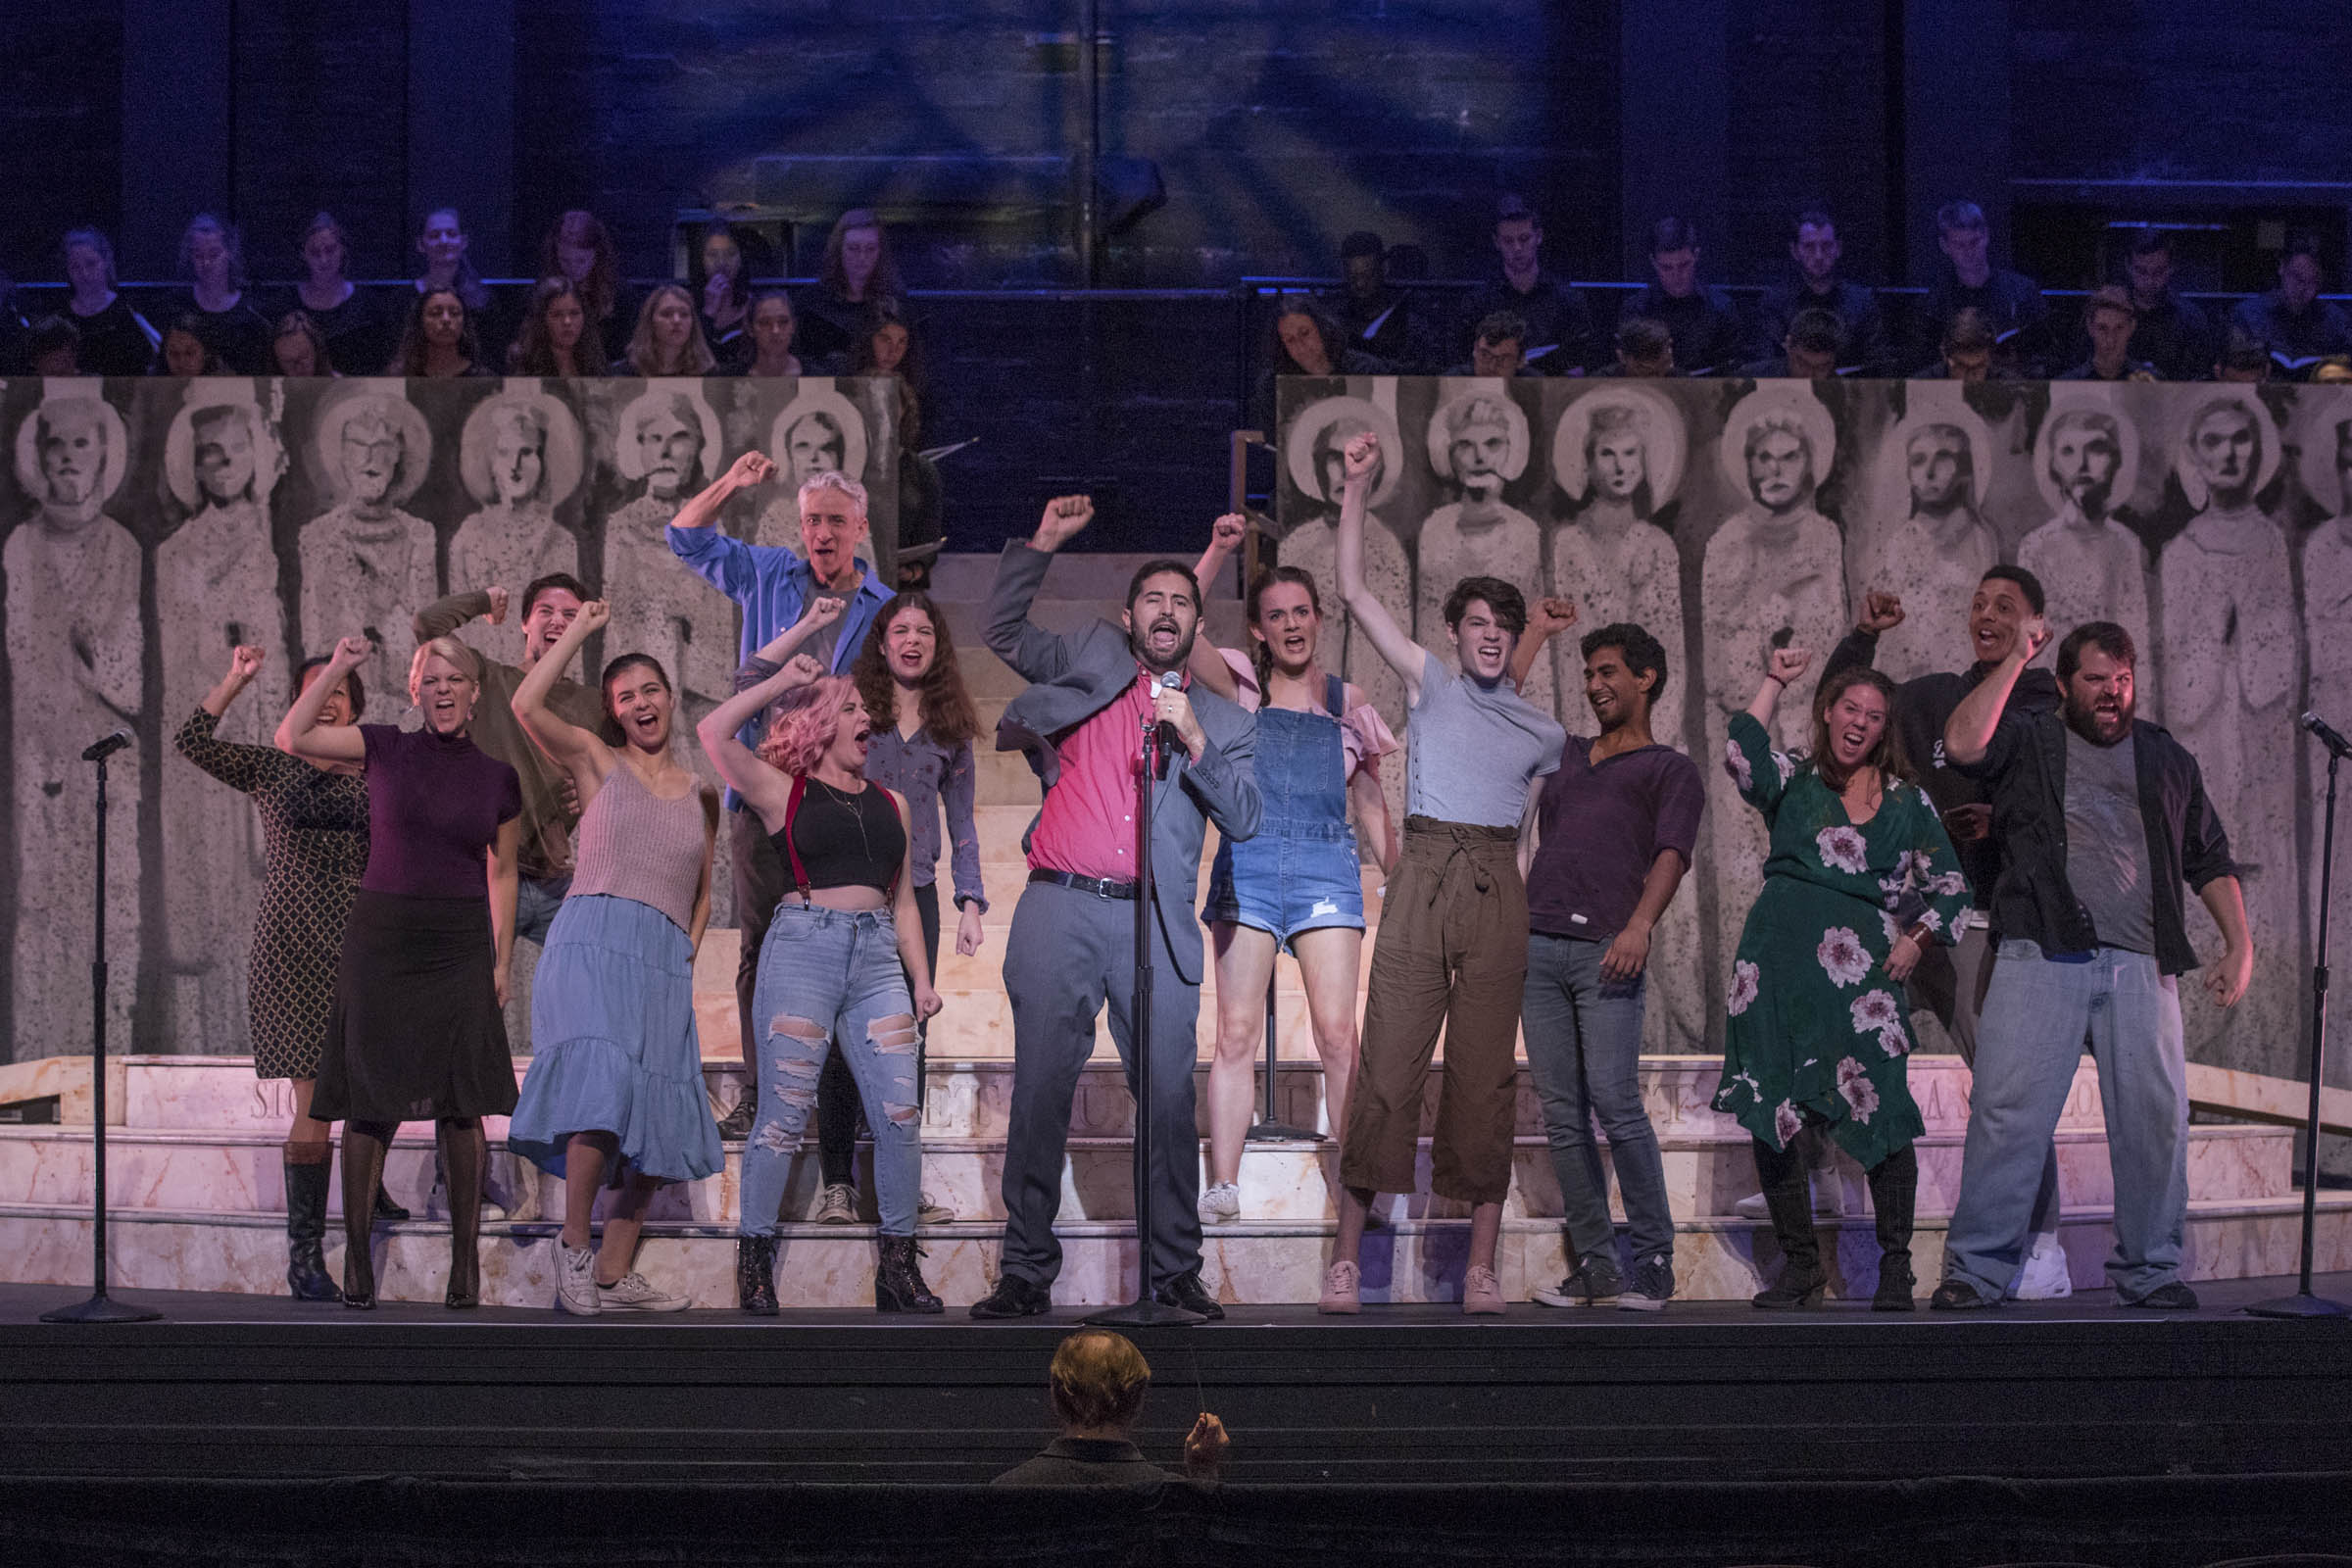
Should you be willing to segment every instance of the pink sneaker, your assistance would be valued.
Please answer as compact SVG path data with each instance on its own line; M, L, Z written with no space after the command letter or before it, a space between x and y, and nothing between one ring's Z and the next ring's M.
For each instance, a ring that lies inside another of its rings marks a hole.
M1360 1312L1360 1268L1354 1261L1339 1260L1327 1266L1317 1311L1326 1314L1355 1314Z
M1506 1307L1494 1270L1474 1264L1465 1271L1461 1308L1468 1315L1502 1315Z

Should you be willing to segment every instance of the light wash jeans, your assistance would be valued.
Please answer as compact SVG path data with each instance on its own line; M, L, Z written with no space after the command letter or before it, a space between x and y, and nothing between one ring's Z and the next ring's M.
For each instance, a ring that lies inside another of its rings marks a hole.
M2018 1271L2040 1175L2076 1070L2086 1029L2097 1067L2113 1173L2115 1249L2107 1264L2110 1281L2121 1296L2136 1298L2179 1277L2186 1209L2186 1097L2182 1026L2176 977L2162 975L2153 956L2102 947L2079 962L2052 961L2033 941L2002 942L1978 1031L1975 1082L1960 1195L1947 1239L1946 1279L1964 1280L1985 1298L2000 1299Z
M820 1073L836 1041L857 1082L874 1143L873 1166L881 1235L913 1235L921 1175L920 1115L915 1081L918 1038L892 916L887 910L848 912L808 906L788 898L776 909L761 947L754 1012L762 1035L758 1052L759 1111L743 1154L739 1231L747 1235L773 1235L793 1159L815 1106Z
M1635 1262L1674 1254L1674 1232L1658 1142L1642 1102L1639 1061L1644 1006L1645 975L1622 982L1604 979L1599 970L1606 943L1531 933L1521 1017L1528 1058L1543 1108L1550 1151L1562 1196L1567 1234L1576 1258L1599 1250L1614 1251L1604 1171L1592 1130L1595 1115L1607 1137L1627 1214L1629 1241Z

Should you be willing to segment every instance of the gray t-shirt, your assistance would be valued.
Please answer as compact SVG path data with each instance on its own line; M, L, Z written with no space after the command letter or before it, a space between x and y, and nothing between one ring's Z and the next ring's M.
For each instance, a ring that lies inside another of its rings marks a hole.
M1514 828L1522 821L1532 781L1557 770L1566 735L1561 725L1519 696L1506 680L1490 687L1447 669L1436 655L1425 649L1419 698L1407 713L1408 813L1444 821Z
M2137 792L2134 741L2129 736L2115 746L2095 746L2069 727L2067 734L2065 800L2068 883L2088 913L2100 945L2142 954L2155 953L2151 860Z

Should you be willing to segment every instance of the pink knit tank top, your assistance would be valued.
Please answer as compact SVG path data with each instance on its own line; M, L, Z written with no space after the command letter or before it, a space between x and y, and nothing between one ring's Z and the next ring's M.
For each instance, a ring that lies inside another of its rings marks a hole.
M662 912L683 931L689 928L703 864L706 814L699 786L673 801L655 795L625 762L613 767L581 818L575 835L576 868L570 895L603 895L636 901Z

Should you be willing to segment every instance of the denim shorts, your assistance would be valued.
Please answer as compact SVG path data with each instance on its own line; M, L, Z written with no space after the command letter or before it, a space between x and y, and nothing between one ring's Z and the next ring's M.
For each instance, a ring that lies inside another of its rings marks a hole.
M1221 842L1201 915L1203 921L1236 923L1273 934L1284 952L1298 933L1323 928L1364 929L1361 872L1354 834L1344 824L1332 824L1328 830L1308 835L1266 831L1239 844Z

